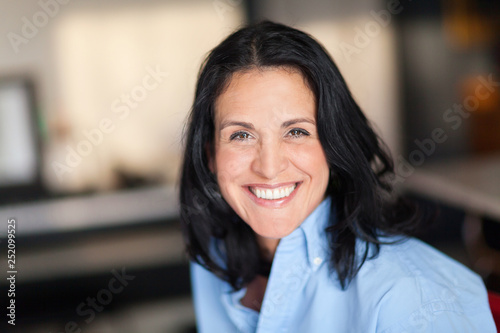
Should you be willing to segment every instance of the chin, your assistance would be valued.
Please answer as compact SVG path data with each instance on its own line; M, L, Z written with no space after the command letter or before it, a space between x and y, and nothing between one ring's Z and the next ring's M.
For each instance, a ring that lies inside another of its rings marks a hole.
M284 226L280 228L270 229L268 225L263 228L259 228L259 229L254 228L250 225L254 231L256 233L262 237L266 238L275 239L280 239L285 237L292 233L299 225L295 226L296 227L288 226Z

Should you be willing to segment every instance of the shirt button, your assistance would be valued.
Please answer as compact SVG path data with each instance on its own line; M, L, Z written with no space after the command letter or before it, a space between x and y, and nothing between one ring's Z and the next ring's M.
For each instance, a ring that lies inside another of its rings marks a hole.
M313 263L317 266L319 266L322 262L323 261L320 257L316 257L315 259L314 257Z

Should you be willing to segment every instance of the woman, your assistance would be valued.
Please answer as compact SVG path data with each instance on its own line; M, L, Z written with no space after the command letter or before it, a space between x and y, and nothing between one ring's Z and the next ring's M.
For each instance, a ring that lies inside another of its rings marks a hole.
M195 308L199 332L495 332L482 280L469 270L416 239L409 237L415 230L419 217L401 200L392 200L389 179L393 171L393 165L382 144L351 95L339 71L326 51L310 35L286 26L266 21L236 31L210 52L201 69L186 134L186 146L180 186L181 215L185 240L190 259Z

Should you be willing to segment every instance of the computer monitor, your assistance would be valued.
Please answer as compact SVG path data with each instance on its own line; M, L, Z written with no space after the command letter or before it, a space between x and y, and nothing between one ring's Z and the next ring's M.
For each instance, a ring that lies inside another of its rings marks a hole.
M37 118L34 85L31 80L21 77L12 77L4 78L0 77L0 204L32 199L40 195L42 191L40 176L40 141L39 128L37 124Z

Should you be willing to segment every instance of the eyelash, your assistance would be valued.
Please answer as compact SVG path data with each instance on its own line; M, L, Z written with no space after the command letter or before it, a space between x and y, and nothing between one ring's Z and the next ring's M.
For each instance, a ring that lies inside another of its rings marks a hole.
M301 135L292 135L292 137L297 138L301 136L309 136L310 134L306 130L298 128L295 128L291 130L288 133L290 134L295 131L299 133Z
M247 138L244 139L240 138L238 138L238 136L243 135L251 136L250 135L250 134L246 132L240 131L239 131L235 133L230 136L230 140L232 141L234 140L239 141L243 141Z
M309 136L310 134L306 130L298 128L293 128L287 133L289 134L294 138L298 138L302 136ZM232 141L236 140L237 141L243 141L247 139L250 134L246 132L242 131L237 131L239 132L236 132L230 136L230 140ZM248 136L244 138L239 138L238 137L242 135ZM290 134L293 132L297 132L297 134Z

